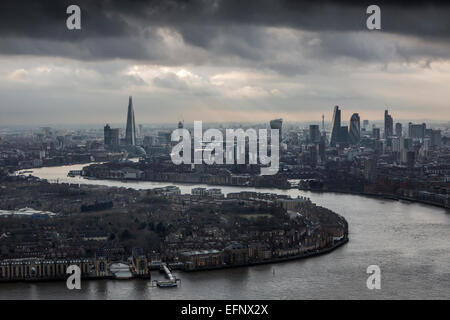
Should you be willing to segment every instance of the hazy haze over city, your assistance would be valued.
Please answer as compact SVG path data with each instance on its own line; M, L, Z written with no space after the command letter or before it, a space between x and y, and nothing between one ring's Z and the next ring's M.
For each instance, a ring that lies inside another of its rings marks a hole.
M201 120L210 122L233 121L265 121L278 117L291 121L320 121L323 112L330 121L332 107L339 104L344 110L343 119L347 120L353 112L359 112L364 119L382 119L383 109L390 108L397 119L425 119L444 120L450 118L450 29L448 23L450 7L441 3L438 10L431 1L426 5L392 5L376 2L381 7L382 31L366 30L366 3L316 1L310 5L286 1L139 1L124 4L119 1L77 2L82 11L81 22L82 30L69 31L66 27L68 1L53 1L0 3L0 125L39 124L87 124L124 123L129 94L133 96L137 123L172 123L182 119L186 121Z

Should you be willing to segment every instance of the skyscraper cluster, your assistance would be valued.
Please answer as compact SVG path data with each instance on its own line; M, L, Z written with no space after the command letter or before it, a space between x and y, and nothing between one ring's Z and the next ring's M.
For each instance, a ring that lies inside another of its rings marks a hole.
M330 146L334 147L346 144L355 145L359 143L361 139L361 122L359 114L357 113L352 114L348 127L341 125L341 111L338 106L335 106L333 114L331 134L330 142ZM400 137L402 136L402 123L396 123L395 128L395 135L394 132L394 124L392 116L389 114L388 110L385 110L384 117L384 138L388 139L395 136ZM409 130L420 136L424 135L424 130L423 126L410 124ZM380 129L374 126L372 132L373 137L378 140L380 139ZM363 134L366 130L369 123L368 120L364 120L363 127Z
M330 142L330 146L334 147L341 144L355 144L359 143L360 139L360 134L361 130L360 125L360 118L358 113L354 113L351 117L349 127L341 125L341 111L338 106L335 106L333 115L332 124L332 129Z

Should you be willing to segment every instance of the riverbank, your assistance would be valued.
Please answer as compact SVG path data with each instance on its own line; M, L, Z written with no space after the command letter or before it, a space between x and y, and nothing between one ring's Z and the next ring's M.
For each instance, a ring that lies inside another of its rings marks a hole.
M445 205L425 200L401 196L397 196L389 194L380 193L358 192L352 191L330 190L321 190L303 189L299 189L299 190L311 192L316 193L334 193L354 195L382 199L397 201L401 200L414 203L418 203L435 206L436 207L446 209L450 209L450 208L445 206Z
M126 179L126 180L110 178L86 178L82 177L86 180L86 184L92 184L92 182L96 180L105 182L104 184L100 183L98 184L108 186L107 184L109 181L126 184L135 183L141 184L150 183L154 183L159 184L158 187L167 184L176 184L188 186L201 185L215 187L220 187L250 189L261 190L266 189L275 189L283 191L295 190L306 191L316 193L334 193L356 195L366 197L398 201L400 200L434 206L439 208L450 209L450 208L442 204L430 201L420 199L405 197L382 193L356 192L352 191L334 190L299 189L295 187L287 188L281 188L277 186L271 187L240 185L230 185L218 184L204 183L188 182L184 181L180 182L174 181L144 180ZM78 177L72 182L76 184L83 184ZM39 168L33 168L27 170L41 170L46 167L41 167ZM98 162L90 162L82 165L90 165ZM67 178L68 171L64 174L64 178ZM39 178L46 179L43 177L35 176ZM136 161L136 159L131 159L132 161Z
M341 240L336 242L333 246L321 249L319 249L316 251L291 256L275 258L261 261L256 261L243 264L225 265L206 267L202 268L198 268L190 270L181 270L187 272L194 272L225 269L244 267L248 267L260 265L274 264L284 262L303 259L305 258L323 255L331 252L349 242L349 238L345 236L345 238Z
M189 270L182 268L177 270L188 273L206 271L218 270L236 268L250 267L260 265L266 265L298 260L323 255L329 253L349 242L349 238L346 237L341 240L337 241L333 246L316 250L311 252L303 253L302 254L259 261L250 262L243 264L226 265L214 266ZM54 278L49 278L11 279L0 279L0 283L32 283L55 282L62 282L67 280L67 277L58 277ZM141 276L137 275L127 279L118 279L111 275L105 276L82 277L81 280L115 280L124 281L136 279L151 280L151 276Z
M197 300L220 299L310 299L436 299L449 298L448 259L450 252L450 216L446 210L435 206L401 201L385 201L380 197L334 192L311 192L295 189L288 190L263 189L259 192L275 193L283 195L310 197L313 202L342 214L351 226L351 241L329 254L322 254L310 259L300 259L274 265L264 265L218 270L211 272L178 272L183 283L174 290L159 290L141 279L84 281L81 290L67 290L65 283L55 282L37 284L27 283L0 283L0 299L56 299L119 299L193 299ZM161 187L169 184L153 183L123 183L108 181L82 180L78 178L67 178L67 171L81 166L50 168L36 171L33 175L55 181L59 178L60 182L134 188L140 190ZM366 267L372 264L380 265L385 280L382 284L382 290L368 290L366 286ZM253 188L237 188L223 187L224 194L242 191L260 191ZM193 187L206 185L194 185L176 184L183 193L190 193Z
M436 207L447 209L450 209L450 208L442 204L437 203L430 201L425 200L380 193L358 192L353 191L333 190L324 190L302 189L297 190L319 193L336 193L354 195L398 201L401 200L435 206ZM196 182L176 181L150 180L119 179L109 178L104 178L100 179L95 177L83 177L84 179L91 180L99 180L116 181L124 183L136 182L140 183L151 182L172 184L195 185L200 184ZM235 185L229 184L221 184L201 183L201 184L212 187L226 187L243 188L266 189L271 188L286 191L284 190L298 189L294 187L288 188L283 188L276 186L269 186L271 187L263 186Z

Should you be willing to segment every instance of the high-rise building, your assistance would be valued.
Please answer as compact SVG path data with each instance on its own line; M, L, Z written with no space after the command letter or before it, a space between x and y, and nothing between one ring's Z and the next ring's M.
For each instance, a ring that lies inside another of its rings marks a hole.
M318 160L318 146L316 145L310 145L308 149L309 149L309 153L310 163L311 167L315 168L317 166Z
M431 145L434 147L441 147L442 145L442 141L441 130L434 130L432 131L431 140Z
M110 147L119 145L119 128L111 128L108 123L104 128L104 142L105 146Z
M396 123L395 126L395 135L398 137L402 137L403 133L402 132L403 128L402 130L402 124L400 123Z
M323 134L320 139L318 150L319 152L320 160L323 164L326 160L326 149L325 145L326 141L325 142L326 138Z
M414 124L410 122L408 126L408 136L411 138L420 139L424 139L425 137L426 125L425 123L419 124Z
M363 124L362 128L365 129L367 129L369 125L369 120L363 120Z
M375 126L372 130L372 137L377 140L381 139L380 138L380 128L375 128Z
M358 144L360 140L360 131L361 133L360 126L360 118L358 113L354 113L351 117L350 121L349 132L349 142L352 144Z
M136 135L135 120L133 106L132 102L132 98L130 95L129 100L129 102L127 115L126 132L125 137L125 141L127 145L136 145Z
M385 110L384 119L384 136L386 139L391 136L393 136L393 120L392 116L389 115L388 110Z
M270 128L273 129L278 129L279 131L279 141L281 144L282 134L282 119L275 119L270 121Z
M333 115L332 124L332 128L330 142L330 146L334 147L337 143L341 142L340 136L341 128L341 112L338 106L335 106Z
M322 115L322 134L326 133L325 132L325 130L324 117L325 117L323 113Z
M429 129L425 129L425 139L428 138L430 139L430 143L429 141L431 147L440 147L441 145L441 131L439 130Z
M310 125L309 130L309 134L311 143L315 143L315 144L320 142L320 134L319 125Z
M348 127L346 126L341 126L340 129L339 136L339 140L338 142L343 144L347 144L349 142L349 138Z
M270 121L270 128L273 129L278 129L279 131L279 137L278 144L280 152L282 150L281 146L282 138L282 121L284 121L280 118L281 119L275 119ZM246 141L245 145L247 150L248 145ZM247 155L251 155L247 152L245 152L247 158ZM237 155L238 154L236 150L235 155ZM270 132L269 135L270 136L271 136ZM247 160L248 159L244 160L247 161Z
M280 130L280 137L281 135L282 125L282 121L284 120L280 119L275 119L270 121L270 125L271 129L276 129Z

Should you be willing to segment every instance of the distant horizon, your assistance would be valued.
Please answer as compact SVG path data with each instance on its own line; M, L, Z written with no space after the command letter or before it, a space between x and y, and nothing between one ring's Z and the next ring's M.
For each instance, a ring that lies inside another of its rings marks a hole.
M102 129L107 123L112 127L125 129L126 123L125 121L121 122L107 122L101 123L97 122L87 123L53 123L31 124L22 124L4 125L0 124L0 129L21 129L19 128L28 129L39 129L44 127L48 127L56 129L62 129L66 128L77 129ZM406 124L410 122L418 124L423 123L437 125L445 125L450 124L450 120L422 119L394 119L394 124L399 123ZM266 120L268 121L225 121L221 122L217 121L203 121L203 124L209 125L214 124L224 125L227 124L268 124L271 119ZM137 126L141 125L145 127L175 127L180 120L172 122L142 122L136 121ZM296 121L283 119L283 126L287 125L297 125L322 124L322 120L312 120ZM368 120L370 125L374 123L381 124L385 123L383 119L372 120L361 117L361 128L363 120ZM193 121L188 121L184 121L185 126L193 126ZM342 117L341 123L347 125L350 121ZM323 121L326 125L330 125L332 123L331 119ZM194 121L202 121L200 119Z

